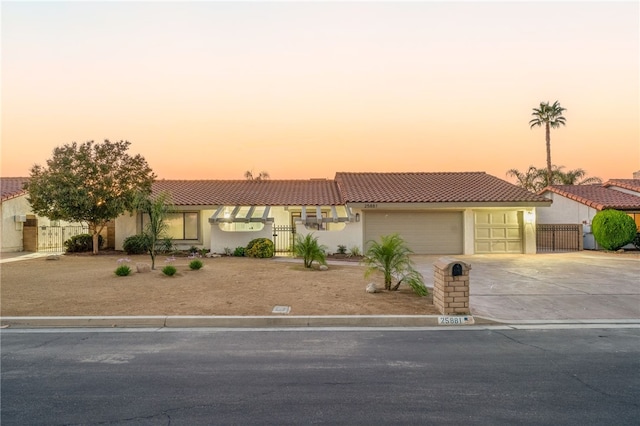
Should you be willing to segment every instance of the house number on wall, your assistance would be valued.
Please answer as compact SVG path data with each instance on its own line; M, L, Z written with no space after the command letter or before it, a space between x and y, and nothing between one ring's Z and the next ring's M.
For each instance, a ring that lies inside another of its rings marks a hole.
M365 208L377 208L377 204L365 204Z

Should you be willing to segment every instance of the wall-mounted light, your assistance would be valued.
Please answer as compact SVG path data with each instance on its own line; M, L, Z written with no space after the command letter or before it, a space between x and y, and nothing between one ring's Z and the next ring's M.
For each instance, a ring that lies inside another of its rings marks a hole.
M355 216L355 220L356 222L360 222L360 213L356 213Z
M534 212L532 211L526 211L525 214L525 218L524 216L525 223L529 224L533 224L534 222Z

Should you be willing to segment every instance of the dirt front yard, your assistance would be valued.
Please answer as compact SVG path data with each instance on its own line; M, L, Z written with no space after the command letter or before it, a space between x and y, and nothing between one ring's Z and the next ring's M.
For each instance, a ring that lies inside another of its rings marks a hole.
M150 264L150 256L125 256L121 254L96 255L62 255L59 260L35 259L0 264L0 315L5 316L78 316L181 315L230 315L257 316L272 315L274 306L291 306L290 315L437 315L431 296L419 297L407 286L401 286L400 291L371 294L365 292L366 284L373 281L382 288L381 276L374 275L364 279L364 267L356 263L331 264L328 271L306 270L302 265L302 260L262 259L227 257L202 259L204 268L192 272L188 266L190 259L181 256L170 262L179 272L173 277L165 276L160 270L167 264L165 256L158 257L154 272L136 273L136 263ZM117 277L114 272L123 256L131 259L128 263L134 272L128 277Z

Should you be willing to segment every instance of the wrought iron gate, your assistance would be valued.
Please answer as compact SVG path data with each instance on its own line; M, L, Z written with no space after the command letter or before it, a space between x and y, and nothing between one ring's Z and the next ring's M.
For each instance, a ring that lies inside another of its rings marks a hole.
M579 251L583 249L582 230L582 225L572 224L536 224L536 245L537 252L564 252Z
M294 252L295 246L295 226L278 225L273 227L273 236L274 248L276 253L289 253Z
M65 252L64 242L73 236L89 232L88 226L38 226L38 252Z

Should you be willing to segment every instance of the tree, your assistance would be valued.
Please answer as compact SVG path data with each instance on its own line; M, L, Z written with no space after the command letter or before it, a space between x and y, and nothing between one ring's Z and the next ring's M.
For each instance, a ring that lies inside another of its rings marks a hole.
M580 168L563 172L564 166L557 166L553 165L552 170L551 181L548 180L548 171L543 168L537 168L529 165L529 169L525 172L521 172L516 169L511 169L506 172L507 176L513 177L517 180L516 185L533 192L537 192L550 185L588 185L602 183L601 177L586 177L587 172Z
M298 234L296 237L296 241L294 247L294 252L298 257L302 257L305 268L310 268L315 260L320 264L326 264L326 255L325 251L327 247L318 243L318 237L314 237L312 232L304 236Z
M148 221L142 233L146 238L148 244L147 248L151 258L151 269L155 269L155 262L157 250L157 244L166 234L168 227L165 219L174 209L170 202L170 196L166 193L162 193L154 198L143 194L139 194L136 200L136 210L145 214L148 216Z
M80 144L75 142L55 148L46 166L34 165L30 172L30 178L25 187L29 194L28 199L35 213L53 220L63 220L88 223L93 239L93 253L98 254L98 236L108 221L114 219L126 211L133 210L137 194L151 194L151 186L155 176L144 158L140 155L131 156L126 152L131 144L127 141L111 142L105 139L104 143L95 143L91 141Z
M560 106L559 102L555 101L551 106L548 102L541 102L539 108L533 108L532 116L535 117L529 122L530 128L544 125L545 129L546 143L547 169L547 181L551 183L553 174L551 160L551 147L550 128L558 128L566 124L566 119L562 114L566 109Z
M257 175L255 177L252 170L247 170L244 174L245 179L249 180L258 181L267 180L271 177L267 171L262 171Z
M365 272L365 277L376 271L382 272L385 284L385 290L396 291L403 281L410 285L416 294L422 296L427 294L422 275L414 269L413 263L409 256L413 253L408 247L402 238L397 234L382 236L380 242L372 240L363 260L367 268ZM396 285L392 288L391 286L393 277L398 280Z

